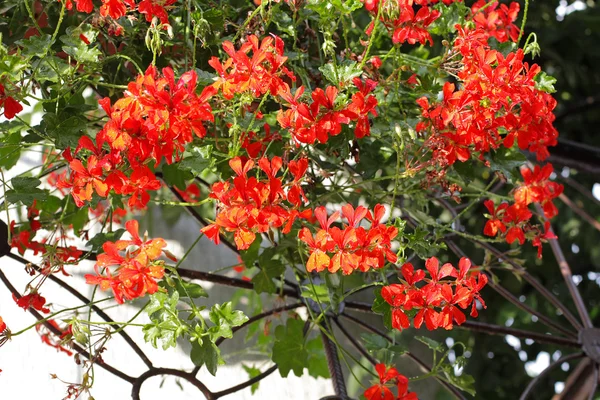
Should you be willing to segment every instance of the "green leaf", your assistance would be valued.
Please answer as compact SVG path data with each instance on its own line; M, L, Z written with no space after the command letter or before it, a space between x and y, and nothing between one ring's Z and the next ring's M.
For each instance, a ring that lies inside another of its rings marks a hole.
M109 241L114 242L120 239L125 231L126 230L121 228L114 231L113 232L101 233L96 234L93 238L86 243L86 246L90 246L92 247L91 251L96 252L100 252L104 243Z
M392 310L391 305L384 300L381 295L381 288L376 288L374 291L376 297L375 298L373 303L372 310L374 313L379 314L383 316L383 322L385 326L388 330L392 330L391 320L392 322Z
M73 201L69 201L65 215L63 219L63 223L67 225L72 225L74 232L78 232L82 230L85 225L89 220L89 210L87 207L79 208L75 205Z
M270 248L264 251L259 258L259 271L251 280L254 286L254 290L258 293L275 293L277 288L272 279L281 275L285 270L285 265L279 260L275 258L275 249Z
M309 375L315 378L321 377L328 379L330 376L330 374L327 362L327 358L324 351L323 342L321 338L316 338L307 342L306 348L308 355L308 364L307 364Z
M61 81L61 77L66 75L72 67L61 59L54 56L47 56L43 58L34 60L31 65L33 70L37 71L35 77L38 82L45 82L47 81L57 83Z
M240 257L246 268L252 268L258 258L258 255L262 241L262 236L258 235L255 240L247 250L240 251Z
M526 157L516 148L507 149L507 148L502 147L493 152L488 154L485 158L489 160L492 171L500 171L510 183L515 182L520 179L520 174L518 170L521 166L525 165L527 161Z
M476 396L476 391L474 386L475 380L472 376L467 374L463 373L459 376L454 374L454 368L452 368L450 372L445 374L449 382L454 386L468 393L472 396Z
M197 341L193 341L190 357L194 364L199 367L205 365L208 371L215 377L218 365L223 365L224 362L220 355L220 350L216 345L207 339L204 339L201 344Z
M175 282L175 287L180 297L195 298L205 297L205 298L209 297L208 294L204 288L198 284L192 282L188 282L184 280L177 279Z
M48 197L48 191L37 188L41 183L40 179L29 177L14 177L11 181L12 189L6 191L6 198L8 202L13 203L22 202L24 205L31 206L34 201L42 202Z
M210 320L216 325L210 329L212 339L215 340L220 337L232 338L233 335L231 327L239 326L248 321L248 317L241 311L237 310L232 310L232 302L227 302L221 305L215 304L211 309L209 316Z
M534 78L535 84L535 88L539 90L543 91L547 93L555 93L556 91L554 85L557 81L557 79L549 75L543 71L540 71Z
M444 345L430 338L423 336L415 336L415 339L423 343L428 346L431 350L438 351L443 351L444 347Z
M384 350L388 348L390 344L387 340L380 335L376 334L372 334L362 333L361 337L364 343L365 348L370 351L375 351Z
M22 46L22 54L29 57L37 56L39 57L43 57L49 49L52 42L52 38L50 34L46 34L39 36L32 36L27 39L23 39L16 42L18 45Z
M303 286L302 289L301 296L312 300L318 303L329 303L330 301L329 293L328 289L326 285L313 285L311 286Z
M255 367L254 366L250 367L245 364L242 364L243 369L248 373L250 379L254 378L260 375L261 373L260 369L259 369ZM251 385L251 394L255 393L259 386L260 381L257 381Z
M90 43L94 43L97 33L97 31L92 28L91 25L85 24L81 26L70 26L66 29L66 33L60 36L60 40L65 44L62 46L62 50L77 61L84 64L93 63L97 62L101 52L94 44L87 45L80 37L81 34L85 35Z
M178 163L172 164L166 164L162 166L162 171L163 177L166 183L171 186L175 186L181 190L185 190L187 187L186 181L187 181L193 178L193 175L188 171L183 171L180 167Z
M20 129L22 129L23 125L19 123L16 127L17 129L12 132L5 135L0 142L0 166L6 170L10 169L16 165L21 155L21 148L20 144L22 140ZM0 131L8 132L8 126L15 125L7 122L2 123L4 124L0 124Z
M75 148L78 144L80 138L86 130L87 125L87 121L84 117L75 115L67 118L68 117L59 116L53 113L45 113L40 124L41 129L49 136L55 139L55 143L58 149L64 149L68 147Z
M186 156L179 164L179 169L182 171L186 171L190 172L195 176L200 176L204 170L212 166L214 162L214 158L207 158L202 154L202 150L198 148L191 148L191 155Z
M272 359L277 365L280 373L282 377L287 377L290 371L293 371L296 376L301 376L305 367L307 366L308 356L308 352L304 345L304 321L297 319L289 318L285 326L279 325L275 330L275 334L276 340L273 346L272 355Z
M156 348L159 341L162 343L162 348L166 350L170 347L177 347L177 338L182 335L184 331L178 315L177 305L179 300L179 294L175 291L170 295L164 292L157 292L149 296L149 303L145 309L152 323L144 326L143 329L145 340L150 343Z
M319 68L325 78L335 86L346 86L350 84L353 78L360 76L362 73L362 71L357 63L353 61L348 60L344 60L340 65L335 66L331 63L326 64L320 67Z
M196 68L196 72L198 77L198 84L203 86L207 86L212 84L216 81L218 77L216 74Z

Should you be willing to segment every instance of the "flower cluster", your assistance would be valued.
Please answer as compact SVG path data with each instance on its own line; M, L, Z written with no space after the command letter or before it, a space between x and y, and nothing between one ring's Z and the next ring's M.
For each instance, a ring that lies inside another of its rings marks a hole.
M7 328L7 326L5 322L4 322L2 317L0 317L0 334L4 332Z
M292 96L290 88L286 85L279 95L287 104L287 109L278 111L277 119L282 128L290 130L293 137L299 143L313 144L317 140L321 143L327 142L329 136L334 136L340 133L343 125L348 125L354 121L356 125L354 131L356 137L361 138L370 134L369 114L375 116L377 115L376 109L377 101L374 95L370 94L378 84L368 78L365 83L356 77L353 81L358 90L351 98L349 102L338 97L339 91L336 86L329 86L324 90L317 87L311 94L312 102L309 104L301 101L300 98L304 92L304 87L300 86Z
M401 268L402 279L401 283L388 285L382 288L381 295L384 300L392 306L392 327L399 330L408 328L410 324L409 318L406 312L413 310L417 311L413 321L414 326L419 329L424 321L427 329L432 330L439 328L452 329L454 322L459 325L466 321L466 317L460 309L467 309L471 304L471 316L476 318L478 314L475 300L479 300L484 308L485 304L479 293L482 288L487 284L487 275L479 272L470 271L472 265L468 258L460 258L458 270L449 263L439 266L439 259L432 257L426 260L426 267L430 278L426 278L424 269L415 270L411 263L404 264ZM455 278L451 280L445 278Z
M8 119L12 119L17 114L23 110L23 106L16 100L11 96L6 94L5 87L0 83L0 108L4 107L4 116Z
M137 6L134 0L102 0L102 4L100 7L100 15L104 17L109 17L116 20L126 15L127 12L136 10L145 16L146 22L151 22L154 17L158 18L162 24L168 24L168 14L166 10L178 0L142 0ZM66 3L66 9L71 10L73 6L73 1L75 2L76 10L80 12L90 13L95 9L92 0L64 0Z
M511 2L509 6L502 4L501 5L496 1L490 4L485 0L479 0L471 6L471 10L473 14L473 19L477 28L481 28L494 37L501 43L508 41L517 42L519 36L520 30L514 23L517 19L520 8L519 2ZM484 5L485 8L481 9Z
M408 391L408 385L409 381L407 377L399 373L394 367L386 368L385 364L380 363L374 366L379 376L379 383L375 384L367 389L364 393L365 398L368 400L418 400L416 393ZM395 396L390 388L390 384L397 387L397 396Z
M542 241L557 238L549 229L549 222L545 222L544 232L538 226L530 224L530 220L533 215L528 206L533 203L538 203L542 208L544 218L550 219L557 215L558 211L553 202L563 191L563 186L549 180L553 170L552 164L547 164L542 167L536 165L533 170L525 166L520 169L524 182L513 190L514 204L504 202L495 207L493 200L486 200L484 204L489 213L487 222L484 228L484 235L495 237L499 234L510 244L518 240L519 244L523 245L527 234L532 237L532 244L538 248L538 257L541 258L542 246Z
M111 190L120 195L130 196L128 202L130 208L144 208L150 199L149 190L159 190L161 185L152 171L146 164L153 159L157 165L164 158L167 163L180 159L186 144L190 143L195 136L203 137L207 134L202 121L214 121L211 107L206 101L207 94L196 95L197 77L196 71L190 71L183 74L176 83L172 68L163 68L161 77L152 65L145 73L129 84L124 97L119 99L112 107L108 98L102 99L100 103L108 115L110 119L96 136L95 143L86 135L81 138L73 156L68 149L64 154L69 163L71 173L68 179L59 182L59 187L69 188L78 208L91 200L94 192L101 197L106 197ZM79 153L85 150L91 154L83 156Z
M296 81L295 77L284 65L288 58L284 55L284 44L281 38L274 35L265 38L261 41L254 35L249 35L238 51L230 41L223 42L223 48L230 58L221 63L217 57L212 57L208 63L215 69L219 76L216 82L209 87L213 93L221 92L225 99L232 99L235 95L249 92L256 98L268 93L275 97L283 87L287 85L282 78L286 77L291 81Z
M340 212L336 211L328 219L326 210L324 206L318 207L314 210L314 214L321 228L313 235L307 227L303 227L299 233L299 239L308 245L310 253L306 268L310 272L315 271L320 272L326 269L333 274L341 269L344 274L350 274L356 270L365 272L372 268L378 269L384 267L386 260L392 263L397 262L397 256L391 249L391 243L398 233L397 227L385 225L381 222L384 216L385 208L379 204L374 207L373 213L363 206L354 207L349 204L342 206L341 214L348 222L341 228L331 225L340 218ZM370 227L367 229L359 224L366 218L370 223Z
M430 131L425 145L432 150L433 159L442 167L451 165L458 160L463 162L469 159L472 153L478 153L481 159L488 152L503 146L510 149L516 141L520 149L535 152L539 161L549 156L547 147L556 145L558 133L552 124L555 118L553 111L557 103L549 94L536 88L534 79L541 70L539 66L523 62L524 54L521 49L506 56L490 48L488 41L490 34L481 28L470 30L457 25L459 35L455 42L451 57L462 56L462 61L447 62L444 67L460 79L460 89L448 81L443 88L443 101L431 104L425 96L416 101L422 109L422 121L417 124L417 131Z
M121 305L125 299L130 300L141 297L147 293L152 294L158 291L157 280L162 279L164 275L164 262L158 259L163 252L168 258L174 258L168 251L164 250L166 243L164 239L160 238L149 240L145 235L143 239L138 235L139 227L137 221L131 220L124 225L131 236L131 240L119 240L115 242L107 241L102 245L104 253L98 255L95 267L96 275L86 274L85 279L88 284L99 285L101 290L112 289L116 301ZM125 256L119 253L126 249ZM112 267L116 268L111 272Z
M362 0L365 4L365 8L375 16L379 15L380 21L386 26L388 30L393 32L392 39L394 43L408 43L412 45L419 43L425 46L428 42L433 47L433 41L431 35L427 29L432 23L440 17L440 11L432 9L430 5L439 2L431 0ZM374 28L375 20L368 27L366 32L369 36ZM444 0L444 4L449 4L457 0ZM415 11L415 5L419 6Z
M306 200L301 184L308 165L308 160L303 158L288 163L288 168L293 178L292 182L284 184L281 177L277 176L283 164L282 158L276 156L271 159L261 158L258 162L259 169L266 175L266 179L259 179L255 176L247 177L248 173L256 166L254 160L237 157L230 160L229 165L236 175L232 181L216 182L212 187L210 197L218 201L218 211L214 222L201 230L212 240L219 244L221 231L234 232L234 240L238 249L245 250L254 242L257 233L264 233L273 228L283 228L282 233L290 232L294 219L310 217L310 210L298 211Z

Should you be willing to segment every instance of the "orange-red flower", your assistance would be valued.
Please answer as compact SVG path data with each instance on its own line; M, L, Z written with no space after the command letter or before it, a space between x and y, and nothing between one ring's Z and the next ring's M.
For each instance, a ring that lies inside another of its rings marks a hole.
M416 394L412 392L408 392L408 378L401 374L393 367L386 368L385 364L380 363L375 365L375 368L379 376L379 383L375 384L367 389L364 393L365 398L368 400L418 400ZM397 387L397 395L396 397L390 388L391 384Z
M127 230L132 238L128 240L119 240L115 242L104 242L103 247L104 253L98 255L98 259L94 268L97 275L86 274L85 277L88 284L99 285L101 290L112 290L118 303L123 303L125 299L129 300L143 296L147 293L152 294L158 291L157 281L164 277L164 262L158 259L164 252L168 257L172 256L164 249L166 242L161 238L153 239L143 238L139 236L137 221L131 220L126 223ZM124 255L119 252L127 249ZM100 269L104 267L104 273Z
M238 249L245 250L254 242L257 233L265 233L272 229L282 228L283 233L289 232L295 219L308 217L310 212L298 211L305 197L300 185L309 161L301 159L290 163L290 169L294 178L290 184L284 184L278 175L283 163L281 157L274 157L270 160L264 157L258 160L258 167L267 177L259 179L255 176L247 177L248 173L255 168L255 162L250 159L235 157L229 161L229 165L236 175L232 181L217 182L213 185L209 197L217 200L217 214L214 223L200 230L218 245L220 238L221 230L234 233L234 240Z
M341 213L336 211L328 219L326 210L324 206L318 207L314 210L314 214L320 226L314 236L306 226L301 229L297 237L308 245L310 254L307 263L307 270L320 272L326 269L333 274L339 270L347 275L358 269L365 272L372 268L378 269L383 267L386 261L393 263L397 260L396 254L391 251L391 243L398 233L397 228L380 223L386 209L381 205L376 205L373 213L361 205L355 209L351 204L347 204L342 207ZM342 229L336 226L332 226L341 216L345 217L347 222ZM371 222L369 229L358 225L365 218Z
M477 311L474 300L478 300L485 308L485 304L481 298L479 292L487 283L487 276L479 272L470 271L472 265L468 258L460 258L458 270L448 262L440 267L438 258L432 257L426 260L426 268L430 278L426 278L424 270L415 270L411 263L404 264L401 268L402 283L384 286L381 291L381 296L392 308L392 327L399 330L409 328L410 320L406 313L412 310L416 310L413 323L416 328L420 328L424 322L428 330L433 330L439 328L452 329L454 323L460 325L467 319L461 310L472 306L471 315L476 317Z

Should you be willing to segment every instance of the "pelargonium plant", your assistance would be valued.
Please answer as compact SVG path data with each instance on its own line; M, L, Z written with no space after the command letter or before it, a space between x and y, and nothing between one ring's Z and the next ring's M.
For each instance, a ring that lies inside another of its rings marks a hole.
M84 380L67 384L67 399L92 394L94 367L103 368L134 385L134 399L147 376L173 374L190 381L210 400L253 386L271 372L333 378L337 398L348 398L344 380L357 380L362 389L352 395L371 400L418 399L412 383L425 378L436 379L457 398L474 393L471 380L459 372L467 358L449 359L449 350L426 335L464 327L494 333L495 326L476 322L486 311L486 298L494 289L514 301L494 270L509 264L514 274L525 275L527 270L512 258L522 249L534 246L540 259L548 243L558 246L551 225L563 187L555 181L548 150L557 144L552 80L536 63L536 35L523 31L527 13L517 2L442 0L238 0L227 2L212 0L30 0L9 2L1 7L0 88L0 161L3 189L3 256L22 262L29 277L26 287L14 287L0 269L0 278L14 298L15 306L31 312L38 322L24 329L22 321L0 320L0 345L19 345L19 335L35 327L45 343L78 360ZM149 373L137 378L124 374L101 358L120 334L147 361L127 331L142 329L146 341L165 350L183 341L191 343L192 372L160 369L148 362ZM218 345L246 326L250 340L272 361L269 370L250 370L250 380L220 392L210 391L195 375L204 366L214 375L223 361ZM166 236L139 230L148 210L165 209L188 213L198 224L198 241L175 256ZM203 236L239 255L240 264L209 273L183 267L189 253ZM242 294L223 304L211 302L202 280L238 287ZM142 299L140 312L128 321L114 322L107 307ZM70 305L55 305L46 289L48 280L73 293L78 300ZM434 362L420 360L402 344L415 339L430 348ZM15 175L20 158L41 153L39 165ZM419 377L401 373L406 355L426 370ZM81 278L95 289L88 298L71 287ZM480 219L476 230L467 230L461 221L468 216ZM379 327L366 322L358 312L378 314ZM477 244L484 252L464 253L461 243ZM468 348L460 341L451 347L463 355ZM41 112L41 122L31 124L31 112ZM369 335L353 335L350 329L366 329Z

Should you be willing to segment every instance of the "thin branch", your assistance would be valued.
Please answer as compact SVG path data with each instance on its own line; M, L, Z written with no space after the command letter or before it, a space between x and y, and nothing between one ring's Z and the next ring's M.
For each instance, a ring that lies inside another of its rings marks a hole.
M97 361L95 364L116 376L128 382L133 384L136 379L115 368L103 361ZM59 338L64 332L53 325L48 321L44 321L45 318L35 310L30 307L27 310L39 321L51 332ZM17 299L22 298L20 294L8 279L4 273L0 269L0 279L8 289ZM70 347L78 353L82 355L87 359L92 360L91 355L85 350L73 342Z
M600 222L588 214L585 210L578 206L572 201L563 193L559 194L559 199L564 203L574 212L589 224L597 230L600 231Z
M342 325L338 318L334 318L333 321L344 335L351 343L355 347L359 353L365 357L372 365L377 365L377 360L355 339L353 335L349 333L347 329Z
M459 328L495 335L510 335L522 338L528 338L540 343L554 344L556 345L572 347L581 349L581 345L578 341L571 339L559 337L513 328L480 322L466 320L463 324L456 326Z
M133 380L132 395L132 400L140 400L140 392L142 384L149 378L160 375L171 375L185 379L201 391L207 400L215 400L217 397L200 381L192 374L184 371L167 368L152 368Z
M582 195L586 197L600 207L600 201L592 194L592 190L587 188L573 179L569 177L563 177L560 175L558 175L558 179L560 179L580 193Z
M552 369L561 364L565 362L585 357L584 352L577 352L564 356L560 358L556 361L551 364L545 369L536 377L530 381L526 388L518 400L526 400L526 399L540 380L546 376Z
M246 327L251 324L274 314L295 309L306 305L302 303L295 303L272 309L256 315L250 318L244 323L242 325L238 326L232 328L232 333L235 333L241 329ZM227 338L221 337L214 343L218 346Z
M585 328L589 328L594 327L584 302L579 291L574 283L571 270L561 249L557 239L549 239L548 241L550 245L560 269L567 287L575 304L576 308ZM536 203L536 210L542 215L543 211L540 205ZM549 232L553 233L552 227L550 225Z
M149 359L133 339L126 333L124 329L120 329L120 325L116 324L112 318L96 305L92 305L91 307L95 313L105 321L110 323L132 349L142 360L148 367L152 367L152 363ZM78 299L85 304L90 302L90 300L68 284L53 274L47 275L48 279L62 287ZM9 252L8 257L25 265L31 265L37 272L41 271L40 267L32 263L20 256Z
M196 279L225 285L240 288L253 290L254 286L252 282L246 281L241 279L200 271L178 268L178 272L180 276L192 279ZM297 291L290 288L285 288L280 291L278 289L278 293L295 298L299 298Z
M270 375L278 369L277 365L274 365L260 374L242 383L225 390L214 393L214 400L219 398L236 392L254 384L255 383L260 381Z
M526 269L509 258L505 257L503 253L488 243L470 238L469 240L489 251L497 257L505 261L518 271L525 281L532 285L536 290L558 309L560 310L573 326L577 330L581 329L582 325L577 319L563 303L548 289L538 280L530 274Z
M371 325L368 324L349 314L343 313L342 312L341 316L350 320L356 323L365 329L380 336L385 339L390 343L394 343L393 342L392 338L385 333ZM459 400L466 400L466 399L459 390L447 382L437 377L434 378L441 384ZM427 373L432 371L431 367L417 357L413 354L407 351L406 355L410 358L416 363Z

